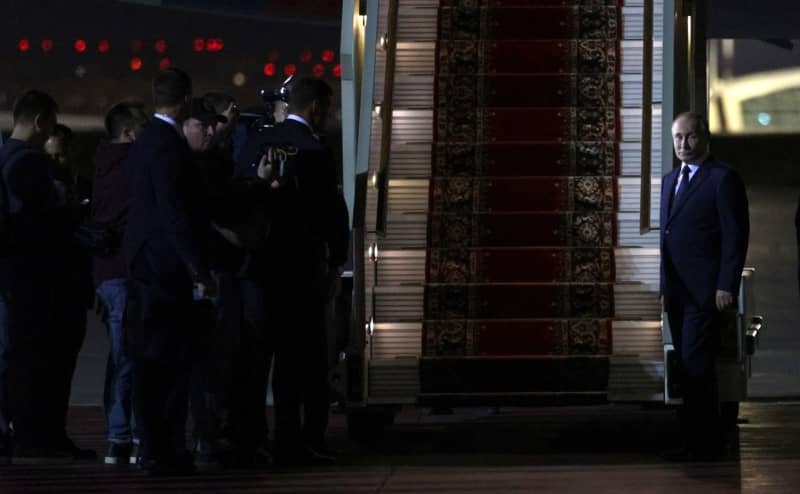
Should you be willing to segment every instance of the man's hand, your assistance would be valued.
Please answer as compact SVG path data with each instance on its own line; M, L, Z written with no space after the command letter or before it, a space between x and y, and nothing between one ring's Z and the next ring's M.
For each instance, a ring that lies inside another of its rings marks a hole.
M267 153L264 154L259 162L257 170L257 175L260 179L265 180L269 180L272 174L272 168L273 170L272 161L272 149L269 149ZM280 182L277 180L273 180L270 184L271 189L278 189L280 186Z
M268 180L272 172L271 149L266 153L264 154L259 162L257 170L257 175L260 179L264 180Z
M735 301L735 297L732 293L722 290L716 290L716 305L717 309L721 312L733 305Z

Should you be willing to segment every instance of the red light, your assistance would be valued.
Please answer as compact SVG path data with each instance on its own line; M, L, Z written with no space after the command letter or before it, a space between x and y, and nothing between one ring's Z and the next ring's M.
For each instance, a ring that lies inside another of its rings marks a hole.
M332 68L332 72L335 78L341 78L342 73L341 64L337 64Z
M313 54L311 50L305 50L301 52L300 57L300 61L304 63L307 63L311 61L313 57Z
M275 64L270 62L270 63L265 64L263 70L264 75L268 77L272 77L274 76L276 72L276 68Z
M105 53L109 52L110 48L110 42L107 40L101 40L98 44L98 45L97 49L99 53Z
M142 50L143 46L143 42L140 40L133 40L131 43L131 51L136 54L140 52Z
M209 52L222 52L224 45L222 38L211 38L206 41L206 50Z
M140 57L135 57L130 60L130 64L129 65L131 70L134 71L139 71L142 67L143 63Z
M196 38L193 42L193 50L198 53L204 51L206 46L205 40L201 38Z
M154 48L156 52L160 54L164 54L167 50L167 42L162 39L157 41L154 45Z
M278 50L274 49L272 50L271 50L268 56L268 61L272 63L273 63L277 62L280 57L280 53Z
M297 70L297 68L295 64L286 64L284 67L284 74L287 76L292 76L296 74Z
M161 70L165 70L171 67L171 62L170 58L166 57L161 59L159 63L159 67Z
M30 41L24 38L19 40L18 44L18 48L20 52L28 52L30 49Z
M335 58L335 53L333 50L327 49L325 50L324 50L321 57L323 62L328 63L333 62Z
M313 76L318 79L322 78L325 74L326 70L325 71L325 66L322 64L315 64L312 69Z
M85 40L81 39L77 39L74 43L74 48L77 53L83 53L85 52L87 48L87 44Z
M44 53L48 53L52 51L54 46L53 41L50 39L45 39L41 41L41 48Z

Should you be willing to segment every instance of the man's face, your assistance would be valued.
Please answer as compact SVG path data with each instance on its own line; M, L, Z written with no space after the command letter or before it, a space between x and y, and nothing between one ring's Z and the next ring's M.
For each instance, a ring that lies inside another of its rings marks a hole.
M44 147L45 152L57 163L64 166L67 162L67 146L63 139L63 138L50 136L45 142Z
M188 118L183 125L183 131L190 149L194 152L205 152L211 144L215 133L215 127L214 123L206 123L194 118Z
M220 122L216 122L215 135L216 135L215 142L225 139L235 128L239 118L240 113L238 105L234 102L233 101L221 115L227 118L228 121L224 123Z
M685 117L681 117L672 124L672 136L675 153L678 158L685 163L700 164L699 161L707 155L709 146L709 141L708 137L699 131L697 124L693 119Z

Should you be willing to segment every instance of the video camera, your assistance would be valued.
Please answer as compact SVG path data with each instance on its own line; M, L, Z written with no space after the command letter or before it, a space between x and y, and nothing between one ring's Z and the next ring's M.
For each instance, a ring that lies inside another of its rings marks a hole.
M288 85L292 79L292 75L279 86L270 90L262 89L260 95L265 105L266 114L260 123L263 126L272 126L283 121L285 118L291 91Z

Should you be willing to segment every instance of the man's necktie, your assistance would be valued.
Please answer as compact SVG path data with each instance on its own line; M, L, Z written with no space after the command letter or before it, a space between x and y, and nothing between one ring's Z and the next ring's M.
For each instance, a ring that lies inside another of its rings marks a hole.
M686 189L687 190L689 183L691 168L687 165L683 165L681 171L681 178L674 196L672 201L672 205L671 210L677 205L685 194Z

